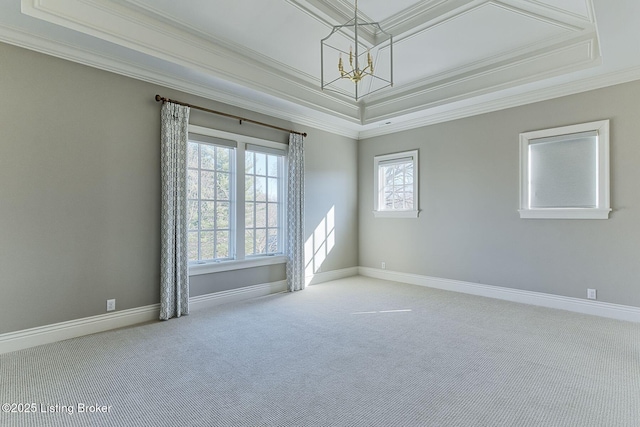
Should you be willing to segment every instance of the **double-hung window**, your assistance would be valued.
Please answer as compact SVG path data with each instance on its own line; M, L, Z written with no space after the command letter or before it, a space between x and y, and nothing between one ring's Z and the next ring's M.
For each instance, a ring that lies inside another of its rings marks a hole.
M281 194L284 187L284 153L259 146L249 145L245 152L245 252L246 256L259 255L271 255L283 252L283 218L284 212Z
M418 150L382 155L374 157L374 216L382 217L415 218L419 215L418 194Z
M187 187L188 257L191 275L283 262L286 224L285 212L286 192L286 145L268 141L190 125L188 148L188 168Z
M233 177L236 151L234 141L225 140L197 134L190 134L188 143L187 212L188 234L188 260L195 262L217 261L233 259L234 251L232 234L232 224L233 210L232 202L235 189Z

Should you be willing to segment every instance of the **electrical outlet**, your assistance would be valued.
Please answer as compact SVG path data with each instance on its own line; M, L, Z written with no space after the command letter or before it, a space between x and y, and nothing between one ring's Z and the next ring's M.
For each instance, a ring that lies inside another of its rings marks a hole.
M114 311L116 306L116 300L114 299L108 299L106 305L106 310L109 311Z
M587 289L587 298L590 299L594 300L597 299L597 294L596 289Z
M386 263L384 262L381 263L381 268L384 269L386 269Z

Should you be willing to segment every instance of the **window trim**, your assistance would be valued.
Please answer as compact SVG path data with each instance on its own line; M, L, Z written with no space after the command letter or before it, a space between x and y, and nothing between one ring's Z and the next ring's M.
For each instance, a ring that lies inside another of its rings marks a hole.
M205 127L189 124L188 132L195 134L228 140L236 142L235 169L232 174L236 190L235 194L236 198L231 201L235 215L234 222L230 228L235 240L235 247L234 259L202 262L189 262L188 267L190 276L242 269L286 263L286 244L287 240L286 231L286 214L287 196L286 192L288 144L227 132ZM245 152L247 146L257 146L276 151L284 154L283 180L284 188L282 195L282 230L283 254L255 255L245 256L244 243L245 245L244 226L237 226L244 223L245 205L245 193L239 189L244 189L245 169ZM241 180L243 185L238 186Z
M419 205L419 154L417 149L407 151L374 156L374 202L373 215L377 218L417 218L420 212ZM387 163L396 160L406 159L410 157L413 162L414 174L413 184L414 208L405 210L390 210L380 209L380 180L379 169L381 163Z
M611 211L610 204L610 169L609 146L609 120L602 120L592 122L527 132L520 134L520 207L518 211L521 219L608 219ZM529 174L530 167L529 148L531 141L542 138L555 137L561 138L562 136L585 132L594 132L598 134L597 143L597 206L593 208L583 207L531 208L529 204Z

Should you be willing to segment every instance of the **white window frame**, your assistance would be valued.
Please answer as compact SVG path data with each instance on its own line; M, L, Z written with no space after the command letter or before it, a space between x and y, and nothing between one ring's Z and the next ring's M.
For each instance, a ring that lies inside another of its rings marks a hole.
M418 150L412 150L403 152L374 156L374 203L373 216L379 218L417 218L419 214L419 171ZM380 167L386 163L403 160L404 159L410 159L413 163L413 194L414 200L413 209L402 210L398 209L385 209L383 205L384 178L380 173Z
M285 253L285 249L286 241L285 237L286 229L286 214L287 168L287 161L286 150L276 149L262 145L246 144L245 149L245 159L247 151L269 155L281 156L283 160L278 162L279 175L277 189L280 207L277 214L278 232L278 241L277 246L282 250L277 253L255 254L247 254L246 247L244 250L245 254L245 258L256 258L268 256L278 256ZM265 230L268 238L268 230L275 228L267 225ZM245 233L246 231L246 211L243 217L245 217ZM261 203L254 200L253 203ZM245 198L245 208L247 203ZM268 205L268 201L263 202ZM256 176L254 173L250 176ZM253 229L256 228L254 223Z
M520 133L520 206L519 210L520 218L539 219L608 219L610 210L609 131L609 119L529 132ZM542 138L558 137L557 143L562 143L562 137L567 136L568 141L573 134L585 132L597 132L597 160L594 166L597 178L596 185L597 202L595 207L565 207L561 206L548 208L531 208L530 203L530 178L531 162L529 151L531 141Z
M235 217L231 225L231 232L234 236L235 243L232 247L236 250L231 260L227 260L208 262L189 262L189 275L191 276L284 263L286 262L286 214L287 194L286 190L287 176L287 161L288 145L272 141L251 137L189 124L189 133L224 139L236 142L235 163L235 170L231 173L234 181L235 199L231 201L232 211ZM279 191L282 196L282 206L280 218L281 224L282 254L258 255L245 256L245 196L244 192L245 184L245 152L247 146L263 147L267 150L276 150L284 153L283 177Z

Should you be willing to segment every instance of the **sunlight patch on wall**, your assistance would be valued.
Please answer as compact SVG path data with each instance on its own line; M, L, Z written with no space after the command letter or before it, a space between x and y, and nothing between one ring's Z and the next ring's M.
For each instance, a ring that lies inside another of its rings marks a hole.
M322 265L335 245L335 206L332 206L316 227L314 231L309 237L305 243L305 276L306 285L310 283L316 273L318 273Z

